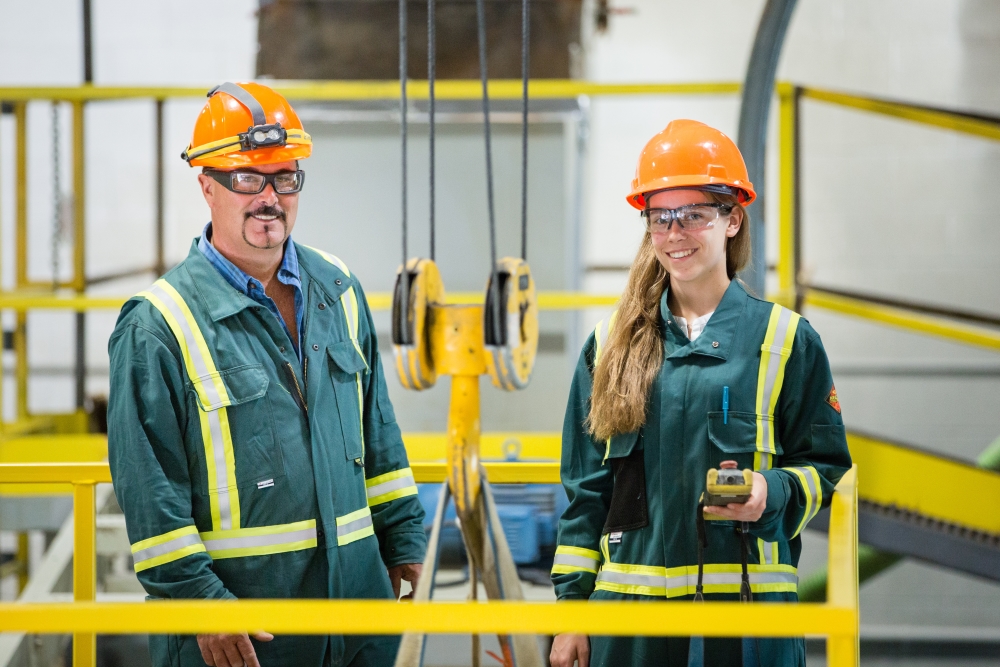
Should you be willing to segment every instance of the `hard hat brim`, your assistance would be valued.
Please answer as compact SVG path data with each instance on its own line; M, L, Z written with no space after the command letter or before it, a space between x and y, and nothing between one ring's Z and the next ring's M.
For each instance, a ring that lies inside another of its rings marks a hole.
M234 168L265 165L299 160L307 158L311 155L312 145L287 145L282 147L264 148L253 151L240 152L238 149L232 152L220 155L193 158L189 163L191 167Z
M627 197L628 202L634 209L645 210L645 196L651 193L673 189L696 189L700 186L709 185L725 185L739 190L742 196L738 197L740 204L747 206L755 200L756 194L752 184L748 181L733 181L722 178L700 175L674 176L655 179L635 185Z

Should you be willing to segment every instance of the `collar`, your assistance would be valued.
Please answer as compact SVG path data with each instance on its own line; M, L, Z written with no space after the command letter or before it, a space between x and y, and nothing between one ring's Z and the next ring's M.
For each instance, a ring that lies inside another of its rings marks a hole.
M739 280L733 280L730 284L702 333L695 341L680 346L667 358L680 358L695 354L726 360L741 317L749 297ZM670 286L664 291L660 301L660 310L661 318L666 326L672 329L675 334L683 334L682 340L687 340L685 332L681 332L667 305L667 300Z
M212 230L210 221L205 227L202 235L194 240L188 258L192 260L190 268L196 284L209 306L209 310L214 321L228 317L244 309L259 304L249 297L249 283L256 280L223 256L209 241ZM302 288L300 267L295 243L289 237L286 241L282 262L277 273L277 278L283 283ZM206 260L199 263L198 259Z

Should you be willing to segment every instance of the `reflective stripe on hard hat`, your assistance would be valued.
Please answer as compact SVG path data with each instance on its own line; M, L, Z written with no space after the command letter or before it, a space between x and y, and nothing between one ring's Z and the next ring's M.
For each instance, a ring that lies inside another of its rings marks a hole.
M595 589L619 593L671 598L694 594L697 583L697 565L668 568L628 564L604 563L597 577ZM798 580L796 568L790 565L775 564L769 565L749 564L748 568L751 588L754 593L781 592L796 592ZM703 581L705 593L740 593L742 569L740 564L705 564Z
M182 159L189 161L199 158L204 158L227 153L229 148L240 146L240 151L257 150L249 148L243 148L243 135L234 135L195 147L190 148L182 153ZM302 130L286 130L286 137L284 145L295 145L312 146L311 136Z
M226 388L216 367L206 341L184 299L167 281L159 279L148 290L136 295L147 300L161 313L175 337L181 352L185 368L198 398L202 437L206 460L209 498L213 530L236 529L240 527L240 506L236 478L233 446L226 407L232 404Z
M202 532L200 536L209 555L216 560L229 558L275 554L317 547L317 531L315 518L303 521L277 525L229 530Z
M600 553L594 550L572 546L558 545L555 554L551 574L566 574L576 572L588 572L596 574L598 570L601 558Z
M343 546L366 537L374 535L373 524L370 508L365 506L364 508L343 516L336 519L337 529L337 540L338 546Z
M134 571L138 573L144 570L171 562L192 554L207 551L198 533L196 526L191 525L140 541L130 546L134 562Z
M366 490L369 507L389 502L399 498L415 495L418 493L411 468L406 468L393 471L366 480Z

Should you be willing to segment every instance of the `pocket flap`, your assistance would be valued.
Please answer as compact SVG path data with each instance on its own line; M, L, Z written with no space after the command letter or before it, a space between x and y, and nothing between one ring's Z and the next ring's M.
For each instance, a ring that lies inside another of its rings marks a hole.
M344 373L353 374L367 370L368 366L366 361L354 341L347 340L328 345L327 349L329 357L335 366Z
M203 394L198 392L192 382L190 389L197 398L199 407L206 412L216 410L222 407L238 405L259 399L266 394L269 384L269 380L262 364L253 364L228 369L215 373L211 373L201 379L202 383L207 386L217 387L220 380L225 389L229 399L211 402L217 393L213 391L208 393L212 394L207 403Z
M729 411L727 418L722 411L708 413L708 435L713 444L725 453L747 453L756 451L757 429L757 414L751 413ZM781 453L780 446L776 445L777 453Z
M637 446L641 439L641 431L636 431L631 433L619 434L612 437L608 449L607 458L620 458L627 457Z

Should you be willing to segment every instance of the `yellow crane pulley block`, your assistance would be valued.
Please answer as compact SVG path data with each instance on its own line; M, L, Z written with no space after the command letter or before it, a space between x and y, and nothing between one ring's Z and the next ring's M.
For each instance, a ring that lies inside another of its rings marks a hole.
M445 303L445 290L438 268L431 259L412 258L406 262L406 271L399 267L393 293L392 314L392 339L397 372L401 383L404 388L420 391L435 386L437 375L430 340L430 307ZM403 303L403 279L406 280L407 303Z
M496 273L492 274L487 284L484 327L486 366L494 387L508 391L524 389L529 383L537 355L539 332L537 296L529 265L520 258L506 257L498 260ZM497 276L498 284L499 308L494 308L492 301L493 294L492 285L493 275ZM491 319L499 312L499 326L494 327Z

